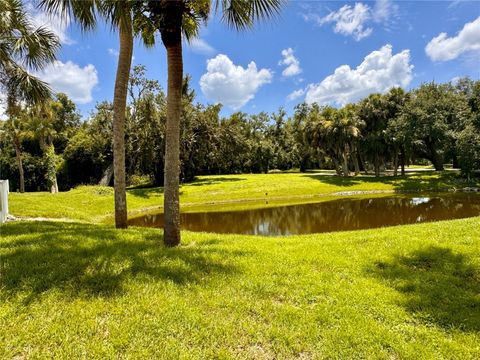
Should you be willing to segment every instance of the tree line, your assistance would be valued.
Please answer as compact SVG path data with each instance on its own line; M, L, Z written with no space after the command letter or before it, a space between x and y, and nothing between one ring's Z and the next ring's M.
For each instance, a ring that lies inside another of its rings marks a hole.
M220 115L221 105L203 105L195 101L195 93L190 86L190 78L186 76L182 86L182 109L180 125L180 178L182 182L192 181L196 175L269 172L274 170L307 169L334 169L338 175L347 176L369 172L379 176L386 168L403 175L407 164L428 162L441 171L445 163L452 163L454 168L460 168L465 176L470 177L480 168L480 82L466 78L447 84L426 83L408 92L400 88L393 88L385 94L372 94L358 102L338 108L302 103L296 106L293 114L289 117L282 108L273 113L262 112L252 115L237 111L226 118ZM23 106L18 109L18 115L2 122L0 137L0 165L2 176L11 179L13 189L32 191L41 190L66 190L81 184L113 184L113 103L99 102L88 118L83 122L74 104L65 94L57 94L55 99L38 106ZM146 77L146 67L139 65L133 68L128 85L128 102L125 114L125 166L128 185L138 185L140 181L163 187L165 162L166 95L159 83Z

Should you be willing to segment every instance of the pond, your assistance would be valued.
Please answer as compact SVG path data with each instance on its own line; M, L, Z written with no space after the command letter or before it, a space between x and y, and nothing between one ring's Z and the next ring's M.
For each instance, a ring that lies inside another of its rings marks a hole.
M369 198L344 198L325 202L235 211L188 213L181 213L181 223L182 229L193 231L242 234L267 235L275 236L364 229L425 222L472 217L480 215L480 194L470 193L450 193L444 194L439 193L426 195L399 195ZM163 213L146 215L128 220L129 224L135 226L163 227Z

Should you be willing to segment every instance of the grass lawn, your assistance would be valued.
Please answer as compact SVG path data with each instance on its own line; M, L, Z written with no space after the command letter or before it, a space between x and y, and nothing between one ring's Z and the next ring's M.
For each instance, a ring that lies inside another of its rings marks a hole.
M189 358L309 359L313 358L464 359L480 359L480 218L468 219L352 232L272 238L183 232L183 246L173 249L161 247L161 230L134 228L119 232L108 225L54 222L13 222L0 227L0 358L162 358L166 359Z
M70 221L18 221L0 225L0 359L71 358L250 359L384 358L393 359L480 359L480 217L352 232L344 232L285 237L266 237L183 232L182 246L172 249L162 247L162 230L134 227L122 231L101 223L110 221L113 208L113 189L97 186L86 186L55 195L41 193L11 194L11 212L14 216L64 218ZM401 178L360 176L346 179L328 175L291 173L258 175L205 176L181 188L184 211L242 208L274 203L304 202L329 198L336 193L377 190L433 190L467 186L452 172L437 173L423 172ZM133 212L162 204L162 189L129 189L128 196L129 207Z
M181 189L181 197L182 211L198 211L226 209L241 209L265 206L266 199L271 205L328 200L328 196L339 192L362 191L391 191L438 190L452 188L459 188L474 184L467 184L461 181L455 173L448 171L441 173L430 172L412 173L404 177L387 176L376 178L372 176L360 176L347 178L311 173L250 174L213 176L200 176L195 182L183 185ZM19 194L11 192L10 197L10 211L14 216L27 217L65 218L98 223L113 223L113 189L108 187L90 186L82 186L70 191L53 195L45 192ZM145 189L130 189L127 193L128 208L131 216L146 208L161 210L163 203L163 188L147 188Z

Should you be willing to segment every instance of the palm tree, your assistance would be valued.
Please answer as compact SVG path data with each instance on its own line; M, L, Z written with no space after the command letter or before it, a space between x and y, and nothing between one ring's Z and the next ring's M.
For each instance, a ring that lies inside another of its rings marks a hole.
M324 147L334 163L336 171L338 175L348 176L348 167L345 162L344 152L345 150L344 134L342 124L338 112L340 111L335 108L328 106L322 109L318 123L317 137L319 140L318 142Z
M25 187L24 172L23 163L22 148L21 144L25 133L23 127L23 123L20 119L22 118L18 114L14 117L10 116L4 124L3 129L8 139L12 142L15 152L17 166L19 173L19 190L21 193L25 192Z
M146 6L136 13L140 19L148 18L155 29L144 27L143 31L151 35L154 29L160 32L161 38L167 52L168 74L167 97L166 145L165 150L164 210L164 243L168 246L176 246L180 244L180 216L179 199L180 149L179 145L183 73L182 34L188 39L197 35L199 27L201 21L207 21L211 8L211 0L158 0L145 2ZM251 28L256 20L270 18L279 13L283 0L216 0L215 9L222 8L222 19L229 26L239 30ZM147 21L137 20L140 24L145 25Z
M371 94L357 104L357 115L365 124L365 136L363 139L363 150L370 159L373 160L373 164L375 172L375 176L380 176L380 170L388 154L388 146L386 136L386 131L389 118L388 109L388 104L385 96L378 93Z
M1 85L9 98L7 102L7 111L12 111L11 105L15 106L14 100L20 99L30 102L38 102L52 96L48 85L29 73L29 70L39 70L55 60L55 54L60 45L58 37L52 32L44 27L35 27L27 15L20 0L0 0L0 40L0 77Z
M314 107L309 114L309 128L306 130L310 133L309 137L310 141L314 146L322 149L333 161L338 175L349 176L349 160L352 160L355 168L355 174L359 171L357 148L357 142L361 135L362 122L355 116L355 107L351 104L347 104L344 108L338 109L328 106L322 108Z
M40 70L55 59L55 54L60 45L59 40L54 33L43 27L35 27L27 15L20 0L0 0L0 44L0 87L7 95L7 101L6 112L9 118L8 130L16 152L17 164L19 171L19 184L20 192L24 192L24 179L21 149L19 116L21 110L18 104L20 100L29 103L39 103L51 97L51 90L47 84L30 74L30 70Z
M354 163L355 173L357 176L359 172L358 157L356 151L356 145L361 134L360 128L361 124L355 115L355 108L353 104L348 104L337 112L337 119L336 123L339 135L340 135L338 140L342 147L341 154L342 152L342 168L343 176L349 176L348 161L350 157Z
M47 170L46 177L48 185L52 194L58 193L57 170L57 157L55 153L54 140L58 135L55 129L54 123L56 113L55 109L59 108L61 104L51 99L50 101L39 104L31 108L28 114L28 118L25 122L26 129L32 139L33 138L39 141L40 147L43 152Z
M113 136L114 182L115 224L117 228L127 228L127 220L126 184L125 161L125 116L129 77L132 59L133 45L132 7L136 1L92 0L79 1L71 0L42 0L39 5L49 12L60 14L65 18L70 17L79 23L83 30L88 30L96 27L96 13L100 14L111 26L119 31L119 52L117 70L114 90L113 111ZM145 46L154 45L150 38L144 38Z
M393 88L385 95L387 103L389 120L387 126L386 132L388 143L392 147L393 157L394 176L397 176L398 171L398 167L400 164L402 177L405 173L405 165L407 149L411 147L410 145L411 141L408 123L401 115L403 109L409 98L410 94L401 88Z
M103 5L103 13L110 16L111 21L119 29L119 50L118 63L115 83L113 107L113 146L114 168L114 188L115 210L115 223L117 228L127 228L126 176L125 163L125 114L127 98L128 84L133 52L133 36L132 19L130 2L126 2L119 1L114 3Z

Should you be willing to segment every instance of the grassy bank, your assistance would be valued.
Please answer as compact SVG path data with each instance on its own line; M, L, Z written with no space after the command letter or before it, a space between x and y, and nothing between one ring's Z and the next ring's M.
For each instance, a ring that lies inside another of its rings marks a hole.
M184 233L184 245L173 250L161 247L161 230L135 228L125 231L118 231L108 226L73 223L16 222L0 226L0 358L35 358L46 357L69 358L249 358L253 359L320 358L419 358L423 359L456 358L480 358L480 218L363 231L278 238Z
M195 182L183 185L181 189L182 211L202 211L222 208L226 209L264 206L267 200L270 206L321 200L338 192L365 191L424 191L463 187L468 185L454 173L450 172L437 173L433 172L411 173L404 177L385 176L377 178L370 176L360 176L347 178L313 173L248 174L217 176L200 176ZM111 222L113 210L113 189L107 187L83 186L69 191L53 195L48 193L28 193L24 194L10 193L10 211L14 216L25 217L65 218L93 222ZM163 202L163 188L150 188L148 189L130 189L127 193L129 211L133 214L145 208L161 209Z

